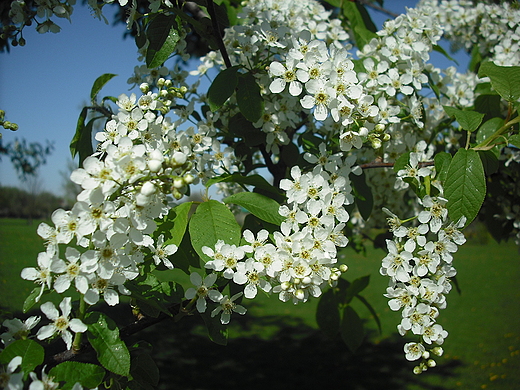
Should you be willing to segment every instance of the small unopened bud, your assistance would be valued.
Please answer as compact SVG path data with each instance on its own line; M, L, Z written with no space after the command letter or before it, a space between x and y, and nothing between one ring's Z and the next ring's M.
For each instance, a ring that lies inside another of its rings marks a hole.
M160 77L157 81L157 86L160 87L164 86L165 82L165 79L161 77L161 79Z
M289 282L285 281L286 282L282 282L280 286L283 291L285 291L289 289L291 285L290 284Z
M417 375L421 374L422 373L422 369L418 366L415 366L413 370L413 373Z
M149 85L146 83L142 83L139 87L142 93L146 93L149 92Z
M430 355L430 352L428 351L424 351L422 354L422 358L427 359L429 359Z
M158 172L162 167L162 162L154 159L155 160L149 160L147 164L151 172Z
M173 187L177 189L179 189L181 188L185 185L183 179L181 178L175 178L173 182Z
M184 182L188 185L192 183L193 183L194 180L194 176L190 174L186 174L184 177Z
M313 280L309 277L307 276L302 279L302 283L306 285L311 283L312 281Z
M434 355L438 356L442 356L443 354L443 348L441 347L435 347L431 350Z
M299 289L295 291L294 294L297 299L302 300L304 299L305 295L304 291L301 289Z
M150 196L155 193L156 189L154 184L151 182L145 182L141 188L141 194L145 195L146 196Z
M186 154L185 154L181 152L175 152L173 156L172 157L172 162L176 164L177 165L183 165L186 161L187 157Z
M392 136L388 133L384 133L386 134L383 134L382 138L384 142L386 142L390 141L391 137Z
M375 138L371 140L371 145L373 149L379 149L381 147L382 143L380 139Z
M432 359L429 359L427 362L427 366L431 368L435 367L436 365L436 361Z
M339 266L339 270L343 273L347 271L348 270L348 266L346 264L342 264Z
M374 129L375 132L379 133L383 133L385 129L385 125L383 124L377 124Z
M358 133L361 137L365 137L367 136L369 132L367 128L365 127L361 127L358 132Z

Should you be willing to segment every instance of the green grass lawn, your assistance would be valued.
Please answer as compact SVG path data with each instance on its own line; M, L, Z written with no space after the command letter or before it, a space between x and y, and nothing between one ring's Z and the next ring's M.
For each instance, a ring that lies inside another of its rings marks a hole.
M229 347L216 346L202 337L199 341L200 330L184 329L178 340L156 347L157 354L163 356L167 367L174 361L182 368L183 375L192 375L190 370L201 365L214 353L216 358L230 353L228 360L203 364L230 365L241 375L236 366L245 365L251 381L226 378L229 389L242 387L257 388L254 383L261 383L261 375L250 370L268 370L272 376L279 375L277 369L266 365L270 361L282 366L291 379L285 388L292 388L303 378L319 374L299 363L310 349L314 357L320 356L321 360L314 363L316 370L321 369L323 349L328 350L337 361L324 367L335 371L325 375L333 379L338 370L345 370L344 381L366 372L359 366L362 362L377 372L378 368L388 373L387 378L399 376L401 384L385 383L383 387L372 386L365 378L363 384L344 388L361 389L381 388L414 390L425 389L488 389L507 390L520 389L520 255L514 243L499 244L490 240L483 246L474 241L461 247L454 257L454 265L458 271L457 281L461 290L461 295L454 288L448 297L448 307L441 311L438 321L450 333L444 344L445 355L437 360L439 367L432 369L420 376L420 381L411 372L413 364L405 361L401 348L407 340L396 336L396 326L400 319L400 313L389 311L384 294L388 280L379 275L380 260L384 255L383 250L369 250L366 257L346 249L341 260L350 266L346 276L350 280L369 274L372 280L363 294L380 314L382 334L377 334L375 323L362 305L355 306L371 330L370 342L363 346L365 355L339 363L346 352L336 339L330 344L317 336L315 315L316 301L303 305L279 302L277 298L260 295L252 302L243 302L248 308L248 315L236 320L236 326L231 328L231 338ZM20 271L25 267L35 265L37 254L43 250L43 243L36 233L38 222L31 225L22 220L2 219L0 223L0 306L16 312L35 285L20 278ZM219 388L215 379L207 379L200 371L197 376L187 378L179 374L164 373L169 387L175 380L192 381L193 387L178 385L174 388ZM387 353L376 364L365 356ZM314 382L308 378L298 388L307 389ZM194 385L202 380L212 380L213 386ZM169 276L179 275L187 281L187 276L179 271L173 271ZM290 353L293 365L286 359L278 363L279 359ZM385 359L396 361L394 365L384 365ZM162 332L151 328L150 337ZM390 344L394 347L393 353L383 348ZM275 355L266 359L266 350ZM190 344L186 332L192 332ZM246 364L250 359L252 368Z

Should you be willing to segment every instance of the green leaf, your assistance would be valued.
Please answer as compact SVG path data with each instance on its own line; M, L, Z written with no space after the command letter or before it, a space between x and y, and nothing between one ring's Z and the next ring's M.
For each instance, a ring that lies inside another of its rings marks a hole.
M484 114L474 111L465 111L457 109L453 107L447 106L443 106L447 114L452 117L455 117L456 120L463 129L471 132L475 131L479 126L484 118Z
M79 383L84 387L91 389L95 388L100 385L105 375L105 370L101 367L94 364L71 361L66 361L52 368L49 372L49 376L54 377L54 381L61 382L65 382L60 389L67 390L72 389L75 383Z
M238 74L239 66L233 66L222 71L216 76L208 90L208 101L211 111L215 111L222 107L222 106L232 95L237 87L238 81Z
M410 156L411 152L406 152L401 155L395 162L393 168L394 172L398 172L401 170L406 168L406 166L410 164Z
M436 180L443 182L447 178L448 171L452 158L451 154L444 152L440 152L435 155L434 160L435 167L436 173Z
M265 143L266 138L266 134L261 129L255 128L253 124L244 117L241 113L238 113L229 119L228 128L232 136L236 136L242 138L247 146L251 147L260 145Z
M111 80L113 77L117 76L116 74L106 73L97 78L94 83L92 87L90 97L92 102L96 102L95 101L99 92L107 82Z
M509 144L513 145L518 148L520 148L520 135L518 134L516 134L508 138L508 140Z
M448 59L458 65L459 65L457 61L449 55L447 51L445 49L438 45L433 45L432 48L433 50L438 52L445 56Z
M483 123L480 127L478 131L476 137L476 141L478 145L482 143L491 136L504 125L504 119L496 117L489 120ZM498 147L492 149L493 153L498 157L500 151Z
M332 288L328 290L321 296L316 309L316 321L322 331L328 336L332 338L339 332L341 320L340 313L338 305L338 301L333 289Z
M370 312L372 316L376 322L380 335L382 332L382 328L380 320L378 315L376 311L364 297L358 294L356 297L358 299L365 305Z
M77 155L78 151L78 145L79 143L82 138L83 131L85 127L85 122L88 112L88 107L83 107L77 122L75 135L74 136L70 144L70 148L71 154L73 158Z
M342 338L345 343L351 352L354 353L361 345L363 341L365 334L363 324L361 319L355 310L350 306L346 306L344 310L343 315L340 332Z
M44 349L41 345L34 341L29 339L17 340L7 346L0 354L0 364L8 364L14 357L18 356L22 357L21 369L27 378L28 373L34 370L35 368L43 363L45 355Z
M253 186L256 188L260 188L264 190L272 193L279 196L281 194L280 190L275 187L268 182L265 178L259 175L254 175L244 176L238 173L232 174L225 174L209 179L205 186L209 188L211 185L222 182L230 182Z
M118 375L128 376L130 369L130 355L125 343L119 338L119 330L114 321L104 314L99 312L91 312L86 318L84 322L88 325L88 331L87 333L89 342L97 353L97 357L102 366L108 370Z
M225 198L223 202L228 204L231 203L236 204L241 206L257 217L271 224L279 225L286 219L280 215L278 211L280 206L275 200L260 194L252 192L240 192Z
M478 76L482 78L486 76L490 78L493 87L502 98L509 102L516 102L520 97L520 67L516 66L498 66L489 61L482 64L479 69Z
M210 200L199 205L196 211L191 218L189 224L189 229L192 245L199 256L206 262L212 260L202 252L202 247L206 246L213 248L219 239L230 245L239 245L241 237L241 230L232 212L222 203L215 200Z
M252 74L248 72L244 74L239 74L239 81L237 87L237 93L236 97L239 109L246 119L254 123L260 119L264 111L264 100L262 97L260 88Z
M444 187L444 195L448 200L447 206L449 216L453 221L457 221L464 215L467 219L466 226L475 218L480 209L486 194L486 185L483 166L479 156L477 152L473 150L459 149L453 158L450 165Z
M368 13L362 5L351 1L344 1L342 7L343 14L350 22L352 31L357 45L360 50L374 38L377 38L376 32L377 30Z
M228 339L228 327L222 324L220 320L220 315L214 316L216 317L211 317L211 310L206 310L206 312L200 314L203 319L207 329L209 338L215 343L223 346L227 345Z
M366 184L366 176L364 171L361 175L357 175L353 174L349 176L351 181L355 197L355 201L359 211L364 220L368 220L371 214L373 207L373 197L372 190L370 186Z
M482 163L484 170L486 176L489 176L497 172L499 168L499 162L497 157L493 151L489 150L479 150L478 153L482 162Z
M171 239L168 240L164 243L168 245L173 244L179 246L185 234L189 219L189 213L194 202L186 202L177 206L173 209L175 213L175 217L173 220L173 227L170 231L171 235Z
M24 302L23 307L23 312L26 313L37 303L36 299L37 299L40 293L41 289L41 287L35 287L27 297ZM48 294L50 290L44 290L43 294Z
M147 385L158 386L160 377L159 369L154 361L148 353L141 353L131 359L131 372L132 378L138 382L142 385Z
M183 271L187 274L190 275L189 267L191 266L196 268L200 268L200 257L194 249L192 245L189 231L187 231L184 236L177 250L170 259L175 266Z
M155 68L161 66L175 50L177 44L180 38L177 28L176 18L174 16L162 14L158 14L150 23L147 30L147 35L149 43L146 53L146 64L148 68Z
M349 287L347 288L345 297L343 302L342 303L346 304L350 304L350 303L354 297L355 296L365 289L369 284L370 279L370 275L366 275L366 276L358 278L352 282L351 283Z
M149 316L156 317L161 312L166 314L172 316L169 308L172 304L179 303L183 300L184 294L182 286L173 282L161 282L153 273L147 273L144 275L127 282L125 285L131 292L131 296L138 301L139 308Z

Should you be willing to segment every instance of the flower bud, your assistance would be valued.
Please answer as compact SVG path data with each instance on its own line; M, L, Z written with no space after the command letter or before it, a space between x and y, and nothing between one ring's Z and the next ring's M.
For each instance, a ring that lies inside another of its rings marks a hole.
M289 289L291 285L290 284L289 282L285 281L286 282L282 282L280 286L283 291L285 291Z
M156 149L154 149L150 154L149 156L151 160L152 159L162 161L164 160L164 156L163 156L162 152Z
M344 273L345 272L348 270L348 266L346 264L342 264L339 266L339 270Z
M146 93L149 92L149 85L146 83L142 83L139 87L142 93Z
M313 280L309 277L307 276L302 279L302 283L306 285L310 284L312 281Z
M180 152L175 152L173 156L172 157L172 162L176 164L177 165L183 165L186 161L187 157L184 153Z
M301 289L299 289L295 291L294 294L297 299L302 300L304 299L305 295L304 291Z
M360 128L359 129L358 133L361 137L365 137L367 136L369 132L367 128L366 127L362 127Z
M374 131L378 133L383 133L385 129L385 125L380 123L375 126Z
M141 188L141 194L145 195L146 196L150 196L155 193L156 189L154 184L152 182L148 181L149 182L145 182Z
M181 188L185 185L183 179L181 178L175 178L173 182L173 187L177 189L179 189Z
M427 366L431 368L435 367L436 365L436 364L435 360L431 359L430 358L427 362Z
M158 160L152 159L154 160L149 160L147 165L151 172L158 172L162 167L162 162Z
M442 356L443 354L443 348L441 347L435 347L431 350L434 355L438 356Z
M136 195L136 205L140 207L144 207L148 205L150 202L150 198L147 196L140 193Z
M184 180L185 184L189 185L189 184L193 183L194 179L194 176L190 174L187 174L184 176Z

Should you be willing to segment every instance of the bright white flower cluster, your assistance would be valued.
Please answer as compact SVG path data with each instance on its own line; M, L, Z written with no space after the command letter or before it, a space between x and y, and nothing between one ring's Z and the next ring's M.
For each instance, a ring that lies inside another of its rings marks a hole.
M287 204L280 207L279 213L286 218L279 230L271 235L264 229L255 234L247 229L243 233L243 239L247 244L239 246L228 244L221 240L217 242L214 248L202 247L203 253L212 259L205 264L206 269L213 271L203 279L198 273L192 273L191 280L195 287L186 291L185 298L195 300L198 312L205 312L208 299L221 305L212 311L212 315L216 315L222 311L221 323L229 323L229 314L234 311L244 314L246 309L231 302L239 296L232 297L231 301L214 287L218 275L236 284L244 287L243 295L249 299L256 297L259 289L267 293L272 292L278 294L280 301L305 302L311 297L320 297L323 286L334 285L342 272L346 271L346 266L337 267L337 247L345 247L349 241L343 234L343 230L350 217L344 206L353 203L349 178L349 173L359 174L359 168L353 168L354 158L342 159L340 155L327 156L322 146L323 156L305 156L310 162L320 160L312 172L302 173L298 166L294 166L291 171L291 179L283 179L279 186L287 192Z
M422 200L423 210L419 212L417 218L418 224L410 226L388 210L384 209L389 216L388 221L394 240L387 240L388 255L382 260L381 274L391 278L385 295L389 300L389 307L395 311L402 310L402 320L397 328L402 337L409 332L420 337L420 341L407 343L404 348L407 361L422 360L415 368L414 372L419 373L436 364L431 355L441 356L442 352L441 345L448 334L437 321L439 310L446 307L446 295L452 288L450 278L456 275L456 271L452 264L453 254L466 240L459 229L463 227L465 222L464 218L457 222L450 222L445 205L446 201L441 197L432 197L427 195Z
M452 43L454 47L463 47L470 52L476 46L481 54L487 56L490 52L496 65L509 66L516 66L520 61L520 13L515 5L505 2L498 4L482 2L475 3L467 0L422 0L417 7L431 7L433 17L437 19L444 28L445 35Z
M197 132L193 126L183 131L176 127L188 119L179 120L174 125L166 117L157 114L164 106L165 98L161 99L162 94L147 92L138 99L135 95L121 95L118 100L119 112L105 125L105 131L96 134L96 139L100 142L97 153L85 159L83 166L72 173L71 179L83 188L75 205L68 211L58 209L52 215L53 228L42 222L37 233L47 241L47 250L38 255L38 268L27 268L22 273L22 277L41 285L40 298L45 289L64 293L72 286L83 295L86 302L91 305L97 303L101 295L110 306L119 303L119 294L129 294L123 283L136 278L140 264L149 258L157 266L161 264L172 269L173 265L168 258L178 249L175 245L166 244L161 234L155 240L152 236L157 226L155 220L165 215L170 210L172 200L181 198L190 184L225 171L233 171L234 157L230 149L221 147L220 143L211 137L212 130L206 121L199 121ZM85 250L81 252L69 246L65 252L65 260L60 259L59 245L69 245L74 242ZM160 84L168 87L169 83L163 80Z

